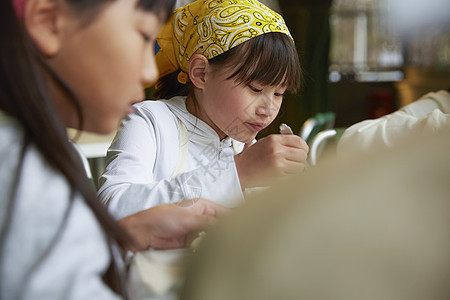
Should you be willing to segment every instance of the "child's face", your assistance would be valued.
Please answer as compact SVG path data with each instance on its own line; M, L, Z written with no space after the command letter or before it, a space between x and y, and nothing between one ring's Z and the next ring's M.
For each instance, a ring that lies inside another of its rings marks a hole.
M238 84L232 79L226 79L232 74L230 70L209 70L206 75L206 84L201 99L198 99L201 109L201 116L198 116L209 124L219 135L221 139L227 136L242 142L250 142L256 137L257 133L269 125L278 114L286 87L280 86L263 86L257 82L253 82L248 85Z
M143 84L156 81L158 73L154 58L154 40L162 25L160 19L152 13L136 9L136 1L124 0L117 0L106 4L104 8L93 21L85 27L80 27L80 17L75 14L66 13L63 18L61 45L60 51L53 57L48 60L50 64L75 93L81 105L85 121L83 129L100 133L107 133L116 129L121 119L131 111L131 105L144 99ZM76 127L78 123L73 109L68 101L63 99L58 101L57 105L63 116L68 126Z

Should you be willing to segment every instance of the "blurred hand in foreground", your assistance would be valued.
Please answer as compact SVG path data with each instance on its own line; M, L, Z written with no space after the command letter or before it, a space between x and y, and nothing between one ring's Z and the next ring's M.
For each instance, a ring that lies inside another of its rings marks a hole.
M178 203L160 205L147 209L126 217L118 221L119 225L123 226L135 241L135 246L126 250L139 251L149 248L162 249L167 249L188 247L193 240L197 237L199 232L203 231L215 222L221 216L227 213L229 209L216 203L201 198L197 199L184 200Z

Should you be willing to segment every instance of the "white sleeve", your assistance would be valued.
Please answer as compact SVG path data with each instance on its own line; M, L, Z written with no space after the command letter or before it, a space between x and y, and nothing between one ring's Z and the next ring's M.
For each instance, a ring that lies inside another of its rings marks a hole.
M53 171L34 149L27 152L21 172L21 179L18 188L7 238L4 247L1 272L2 286L0 297L7 299L102 299L120 299L103 281L102 277L109 265L111 259L103 232L92 212L80 197L75 197L72 207L69 209L70 189L64 178ZM8 194L0 196L2 206L9 201ZM15 174L15 170L9 174Z
M105 171L100 178L99 198L107 205L111 214L118 219L153 206L164 203L168 203L176 199L170 195L176 194L180 187L176 181L164 180L157 180L154 170L156 166L157 159L161 159L159 155L159 146L162 142L160 138L170 138L160 136L156 121L151 111L147 110L143 111L141 107L123 121L119 130L107 153L107 161ZM160 115L159 121L167 124L167 116ZM171 137L174 141L174 148L178 148L178 137ZM168 162L173 162L173 169L178 158L177 156ZM170 126L165 128L167 135L172 131ZM172 150L173 154L179 155L174 149L167 149ZM172 166L166 166L169 171Z
M107 165L104 173L100 179L99 197L106 204L111 214L117 219L160 204L172 203L187 199L202 197L225 205L234 206L234 199L243 197L234 161L228 164L212 165L205 166L199 161L197 168L172 178L179 156L178 127L177 120L174 116L170 118L162 113L146 111L144 113L139 109L124 122L119 131L108 152ZM166 165L162 167L158 164L163 160ZM155 169L158 169L158 177L156 177Z
M346 129L339 142L338 147L338 153L342 154L366 152L373 148L388 148L397 145L405 140L415 138L420 139L437 131L446 130L450 132L450 113L445 111L449 107L450 97L446 100L442 99L431 99L432 95L428 94L425 97L395 112L377 119L371 120L366 120L356 124Z

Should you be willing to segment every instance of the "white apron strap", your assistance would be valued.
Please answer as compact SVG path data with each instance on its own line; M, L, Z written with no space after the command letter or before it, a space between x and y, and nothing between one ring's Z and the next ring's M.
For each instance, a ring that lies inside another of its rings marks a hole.
M180 119L178 117L179 145L179 152L178 161L173 174L172 177L173 178L177 176L182 173L186 172L187 168L188 154L188 132L186 127Z

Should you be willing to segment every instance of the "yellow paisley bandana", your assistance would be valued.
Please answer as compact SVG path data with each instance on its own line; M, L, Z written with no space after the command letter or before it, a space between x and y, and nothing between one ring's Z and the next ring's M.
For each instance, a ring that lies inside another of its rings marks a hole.
M181 73L177 76L180 83L186 83L190 57L195 53L202 54L208 59L215 57L228 50L250 39L263 34L273 32L280 32L292 37L282 17L256 0L198 0L175 11L170 21L162 29L157 38L160 49L156 55L156 60L161 77L181 69Z

